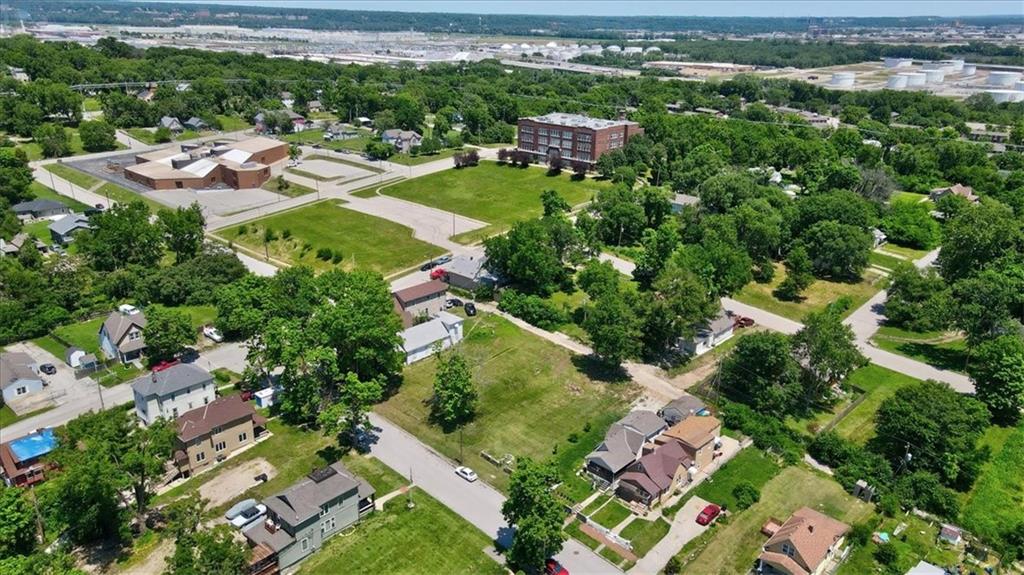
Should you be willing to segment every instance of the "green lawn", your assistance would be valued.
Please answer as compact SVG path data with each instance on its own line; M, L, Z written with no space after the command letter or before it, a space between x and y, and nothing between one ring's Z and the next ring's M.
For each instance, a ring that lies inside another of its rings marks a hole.
M69 152L63 157L78 155L86 153L82 145L80 136L76 128L64 128L68 136ZM41 146L32 140L28 142L19 144L16 146L24 150L29 160L32 161L43 159L43 155ZM116 143L115 149L126 149L122 144Z
M906 573L920 561L924 560L937 566L952 566L958 563L959 553L946 544L937 543L938 525L921 519L911 514L894 518L885 518L874 531L892 534L900 523L905 523L906 527L899 536L891 537L890 544L897 550L898 558L893 565L891 573ZM870 541L864 545L856 547L838 571L839 575L860 575L868 573L886 572L874 558L874 553L879 545Z
M285 188L279 188L276 178L266 182L262 187L262 189L290 197L295 197L315 193L315 189L286 180L284 180Z
M99 354L100 351L98 334L100 327L105 319L105 315L86 321L57 327L53 331L54 334L64 341L89 353ZM63 352L57 356L63 358Z
M620 534L624 538L628 540L632 543L632 551L638 557L644 557L657 542L659 542L668 532L670 528L670 524L661 518L657 518L652 521L637 518L627 525Z
M320 154L312 154L303 159L310 160L320 160L327 161L350 166L375 173L382 173L384 170L375 165L359 162L353 160Z
M83 111L88 112L94 112L102 110L102 105L99 99L95 98L88 97L83 99Z
M1021 499L1024 492L1024 425L1020 425L1007 434L1005 430L996 429L999 442L1003 442L1002 448L994 450L994 456L984 467L981 475L968 497L962 509L961 518L961 525L989 544L1005 541L1012 528L1024 521L1024 509L1021 505Z
M574 478L585 456L600 440L611 423L625 414L638 389L631 383L609 383L592 380L583 370L588 366L585 358L574 356L564 349L522 330L500 317L484 313L466 321L464 339L457 348L469 364L479 395L476 419L464 428L464 461L485 480L502 490L507 489L508 475L481 457L480 452L485 451L495 457L509 455L548 459L557 447L554 459L563 478ZM399 392L377 407L377 411L452 459L458 459L460 452L460 432L447 433L429 421L429 405L435 373L435 360L430 358L406 367L404 381ZM590 489L588 484L566 495L581 501Z
M909 261L895 257L891 255L881 253L877 251L872 251L869 256L869 260L870 264L891 270L894 270L900 263L909 263Z
M577 520L575 520L564 529L570 536L583 544L593 550L600 546L600 542L583 532L580 527L581 523Z
M186 313L189 317L194 328L198 329L205 325L213 324L217 316L217 310L215 306L211 305L195 305L193 306L181 306L173 308Z
M138 368L133 364L123 364L116 362L112 362L109 366L94 373L91 377L104 387L112 387L132 380L143 374L145 370Z
M689 561L689 551L685 548L677 557L685 564L682 573L717 575L723 573L745 573L751 568L767 537L760 532L761 528L768 519L773 518L784 521L798 508L808 506L834 518L852 525L868 518L872 513L871 505L858 500L845 493L840 485L831 479L801 467L792 466L784 469L763 487L761 500L749 508L733 515L726 524L718 527L710 541L693 559Z
M41 409L24 414L20 416L15 414L13 410L7 405L2 405L0 408L0 429L13 424L17 422L46 412L54 408L56 406L45 407Z
M853 372L848 379L848 383L865 391L866 398L833 427L838 434L857 443L864 444L875 435L874 416L882 402L886 399L893 396L897 390L920 381L909 376L872 364L870 364Z
M56 176L68 181L75 185L84 189L88 189L98 184L100 180L84 172L60 163L51 163L42 167Z
M802 296L802 301L785 301L777 299L772 293L786 277L785 268L780 264L776 264L776 272L773 280L768 283L751 282L733 297L739 301L796 321L801 321L809 313L823 310L828 304L843 296L849 296L853 303L844 315L848 315L885 287L886 278L878 273L869 269L865 272L863 281L855 283L834 282L820 279L815 280Z
M23 225L22 230L23 231L33 237L42 241L48 245L52 243L52 239L49 230L49 226L52 222L49 220L43 220Z
M927 254L931 250L925 250L897 245L892 243L886 243L879 248L880 250L903 256L909 261L917 260Z
M873 344L882 349L920 361L938 368L959 372L965 372L968 359L968 352L964 338L953 334L920 334L890 327L882 329L871 338Z
M158 202L143 194L137 193L113 183L107 182L98 188L95 193L105 197L114 202L126 204L135 201L141 201L146 204L150 211L154 213L161 209L168 207Z
M217 120L220 122L221 130L225 132L231 132L248 129L253 126L240 116L216 115Z
M303 263L326 270L334 264L317 258L317 249L328 248L343 255L343 259L338 265L345 269L369 269L386 275L406 269L444 253L443 249L412 237L412 230L399 224L348 209L332 201L325 201L260 219L221 232L224 238L247 247L260 254L264 254L264 230L271 228L278 238L266 246L271 257L295 264ZM283 237L286 230L292 235L289 239ZM249 231L240 235L243 226ZM306 243L311 247L303 249Z
M506 229L517 220L539 217L542 213L540 194L547 189L555 189L573 206L591 199L594 194L609 184L589 179L574 182L568 175L548 176L545 169L533 167L525 169L484 161L477 166L460 169L452 169L401 182L381 189L384 194L453 212L491 224L484 228L455 236L456 241L470 243Z
M141 127L135 127L133 128L128 128L124 130L129 136L146 144L153 145L157 143L156 138L155 131L153 130Z
M37 181L33 181L30 185L30 190L37 199L48 199L58 201L65 204L73 211L81 213L85 210L90 208L90 206L74 199L71 197L60 194L54 191Z
M591 520L609 529L614 528L631 515L630 510L618 502L618 499L612 499L595 513L590 516Z
M365 135L343 140L324 141L324 129L312 129L296 133L285 134L281 136L284 141L306 145L320 144L324 148L334 150L346 150L358 152L363 152L367 144L373 140L373 136L367 131Z
M406 497L400 497L386 503L384 510L366 518L349 533L334 536L302 565L300 573L331 575L358 567L357 571L364 573L412 574L431 573L466 573L502 575L508 571L483 551L492 544L489 537L421 490L412 489L413 509L406 508Z
M376 491L376 497L382 497L409 484L408 478L404 477L374 457L350 453L343 460L348 469L363 478L373 486Z
M401 153L391 156L388 161L408 166L413 166L431 162L451 157L455 154L464 151L463 149L448 148L440 151L434 154L413 156L408 154Z
M710 479L703 482L692 491L695 495L709 501L733 510L738 508L733 491L737 485L745 482L752 484L755 488L760 489L781 471L779 466L761 450L753 447L744 449L712 475Z
M911 192L901 191L897 191L892 194L889 202L902 201L914 201L912 202L928 201L928 194L919 194Z

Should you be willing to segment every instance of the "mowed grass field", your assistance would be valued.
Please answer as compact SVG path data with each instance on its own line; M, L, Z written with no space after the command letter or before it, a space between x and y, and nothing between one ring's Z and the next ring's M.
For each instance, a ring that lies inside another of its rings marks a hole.
M548 188L558 192L573 206L590 200L596 192L611 184L591 179L573 181L567 173L556 176L549 176L546 169L535 167L523 169L483 160L478 166L447 170L384 187L379 191L383 194L452 212L491 224L484 228L455 236L454 240L464 243L471 243L508 228L515 221L539 217L542 213L541 193Z
M751 282L733 297L737 300L796 321L801 321L809 313L823 310L828 304L843 296L849 296L853 303L844 315L849 315L884 287L887 280L884 276L870 269L865 271L863 279L856 283L847 283L816 279L802 295L802 301L785 301L776 298L773 293L786 277L785 267L776 263L775 276L771 282L765 283Z
M1024 423L1015 428L991 427L981 443L993 448L993 457L983 466L981 475L966 499L961 512L961 525L986 542L1010 540L1009 533L1024 520L1024 509L1021 505L1021 495L1024 491Z
M415 506L410 509L406 507L406 497L398 497L385 503L384 509L367 517L349 533L334 535L322 548L303 563L299 572L303 574L328 575L351 571L355 565L360 573L416 574L429 573L462 573L502 575L507 569L483 552L493 544L487 536L445 506L422 491L414 488L410 494Z
M554 458L563 476L570 476L581 465L584 455L592 450L613 421L625 414L638 389L630 382L607 383L593 380L576 366L584 359L521 329L501 317L482 313L464 323L465 338L455 349L467 359L479 395L476 418L462 431L464 464L472 468L485 480L501 490L508 489L508 474L482 458L480 452L485 451L495 457L529 456L539 460ZM406 367L402 386L396 394L377 407L376 411L452 459L458 459L460 454L460 432L446 433L428 420L437 360L430 358Z
M88 189L99 183L98 179L86 173L59 163L50 163L42 168L65 180L75 185L84 189Z
M714 575L725 573L747 573L754 565L755 560L767 538L759 531L768 519L773 518L784 521L798 508L806 506L851 525L861 522L872 514L872 506L845 493L840 485L831 479L801 467L792 466L784 469L764 486L759 502L731 517L727 523L718 527L710 543L692 560L687 562L682 571L687 574Z
M348 270L363 269L375 271L385 275L409 268L445 252L441 248L413 238L411 229L396 223L348 209L332 201L324 201L249 222L220 232L221 237L246 247L260 255L264 254L265 230L271 229L277 237L267 245L270 257L293 264L307 264L319 269L327 269L336 265ZM343 256L337 264L317 258L317 250L327 248Z
M866 393L866 398L844 417L834 428L839 435L857 443L864 444L875 436L874 416L883 401L893 396L898 389L917 383L919 380L874 364L870 364L851 373L848 379L850 385L863 389Z
M33 181L30 185L30 190L36 199L47 199L60 202L68 206L72 211L81 213L90 208L90 206L74 199L71 197L60 194L42 184L37 181Z

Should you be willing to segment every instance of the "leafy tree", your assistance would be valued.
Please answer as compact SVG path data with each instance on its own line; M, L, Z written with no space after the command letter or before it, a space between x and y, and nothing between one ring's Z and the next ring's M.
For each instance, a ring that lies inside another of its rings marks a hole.
M952 301L956 303L953 315L953 322L958 328L966 333L968 342L972 347L987 339L1015 329L1019 324L1014 320L1013 311L1020 309L1022 293L1020 280L1016 280L1003 270L987 269L974 276L956 281L952 288Z
M599 191L591 207L592 211L600 216L597 221L598 234L604 242L613 245L632 245L637 242L646 226L647 218L638 192L627 186L621 185Z
M38 490L48 525L65 529L72 542L81 543L96 541L111 537L126 538L128 531L127 514L121 503L121 490L125 485L114 463L105 454L97 453L90 457L79 456L74 458L74 464L69 464L67 459L61 461L62 472L51 478Z
M899 558L899 553L895 546L891 544L885 544L877 547L874 552L873 555L876 561L883 565L887 566L895 564Z
M827 309L823 311L809 314L804 320L804 327L792 337L792 348L797 361L806 369L811 381L809 395L815 399L821 399L827 396L832 385L844 381L849 374L867 363L867 359L860 353L854 341L854 335L850 327L844 324L840 315L835 310Z
M184 312L161 306L150 306L146 311L147 323L143 330L143 335L147 347L146 352L150 362L154 363L172 359L186 347L195 343L196 339L196 334L188 314Z
M936 245L940 238L941 230L937 221L931 216L930 211L924 203L904 201L897 201L892 204L889 211L882 220L881 227L890 241L897 244L922 249L930 249Z
M94 229L81 234L76 240L82 251L98 271L112 271L133 264L149 267L155 266L162 256L162 234L160 229L149 221L149 210L142 201L134 201L127 204L117 204L111 209L95 215L91 219Z
M801 238L811 260L814 273L820 277L851 281L857 281L867 266L873 241L868 233L856 227L828 220L819 222L810 227Z
M945 384L933 381L924 381L898 389L894 396L883 401L875 417L877 435L875 440L881 453L890 461L904 461L908 449L912 459L905 465L911 470L921 470L935 472L945 485L966 489L972 484L987 454L977 448L976 443L988 424L989 414L984 404L975 398L957 393Z
M179 536L176 540L175 552L169 559L163 575L184 575L207 574L242 575L249 573L248 557L250 553L247 547L236 539L229 525L219 525L209 530L197 531L184 537Z
M499 306L500 311L508 313L542 329L555 330L568 320L565 313L547 299L531 294L524 294L510 288L502 291Z
M551 189L547 189L542 192L541 197L541 201L544 211L543 216L552 216L570 211L571 207L567 201L556 191Z
M787 271L786 276L777 289L777 295L786 300L796 300L813 282L813 266L804 244L800 243L791 249L784 263Z
M36 541L35 536L36 530L34 513L32 507L23 495L22 490L14 487L0 486L0 558L18 554L25 555L31 553Z
M558 553L567 537L561 527L563 519L562 504L555 499L551 487L558 482L557 472L552 465L535 462L529 458L519 458L510 478L509 495L502 506L502 513L508 523L516 528L516 534L508 553L509 562L517 568L533 570L541 567L546 559Z
M237 281L220 287L215 294L214 301L217 308L217 326L226 336L247 339L257 334L264 326L268 318L266 306L271 296L270 282L265 278L250 274Z
M564 267L555 248L551 243L547 228L541 220L529 220L516 223L507 234L490 238L484 241L489 270L504 278L525 293L538 294L548 294L555 290L565 275Z
M177 263L196 257L202 247L205 222L201 207L197 202L193 202L188 208L179 207L172 211L168 209L160 209L157 216L167 247L175 253Z
M975 384L976 397L987 405L995 421L1001 424L1014 424L1020 417L1021 410L1024 406L1024 337L1010 333L985 342L978 346L970 372Z
M165 126L159 126L154 133L154 138L155 142L160 143L166 143L171 141L173 137L171 130Z
M609 262L591 258L577 274L576 283L590 298L595 299L606 293L614 293L618 291L623 278L622 274Z
M676 225L666 221L655 229L645 229L641 241L643 250L637 259L633 277L642 287L649 288L654 281L661 272L674 250L678 247L680 240Z
M29 188L33 180L32 170L28 165L28 160L23 150L11 147L0 147L0 196L11 205L33 198Z
M626 303L625 298L617 292L606 292L599 295L593 303L587 306L585 314L586 316L582 326L590 338L594 353L608 364L618 366L626 359L638 355L641 349L641 324L632 307Z
M374 379L361 382L355 373L348 372L340 386L339 400L320 413L318 420L323 427L326 433L337 436L342 440L343 444L354 445L358 443L359 434L370 425L368 414L373 404L381 400L383 392L380 382Z
M712 176L702 182L698 190L701 209L713 213L724 213L728 212L737 205L746 200L754 198L758 195L758 187L755 181L748 174L731 171Z
M43 123L33 131L33 140L40 145L43 155L48 158L68 156L70 152L70 144L69 139L65 130L62 126L51 123Z
M368 157L373 160L386 160L394 154L396 148L392 145L381 141L376 140L366 143L365 152Z
M866 231L873 227L877 224L877 216L874 206L868 201L856 193L844 190L812 195L798 200L796 204L796 218L792 225L794 235L800 236L815 224L824 221L831 221L852 226Z
M736 484L732 491L732 495L736 500L738 510L744 510L760 500L760 492L751 482L744 480Z
M447 429L452 429L471 420L475 414L477 395L470 369L464 357L456 353L451 353L444 355L439 355L437 365L434 386L434 394L432 402L432 416Z
M76 557L60 550L56 550L51 553L37 553L30 555L13 555L0 559L0 574L7 575L86 575L86 572L76 568Z
M780 417L793 411L795 404L800 397L800 368L791 354L791 344L788 337L783 334L768 332L762 332L741 336L731 355L723 361L721 369L721 383L726 393L741 403L746 403L762 414Z
M103 120L96 120L83 122L79 126L79 133L83 147L86 151L93 152L101 152L115 149L117 145L114 126Z
M954 307L947 284L932 267L922 270L909 263L900 263L891 274L885 307L886 323L919 332L945 329L951 321L951 309Z
M968 209L949 220L944 227L942 245L937 262L943 276L950 282L969 276L979 271L1006 254L1015 252L1024 242L1024 232L1021 221L1014 217L1012 210L996 202L984 202L979 205Z

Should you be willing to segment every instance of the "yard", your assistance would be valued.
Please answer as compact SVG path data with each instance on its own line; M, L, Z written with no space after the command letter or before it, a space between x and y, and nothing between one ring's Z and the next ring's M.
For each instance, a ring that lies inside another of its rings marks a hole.
M460 152L465 151L461 148L447 148L433 154L423 154L414 156L409 154L401 153L391 156L388 161L399 164L409 166L413 166L449 158Z
M591 200L594 194L609 184L591 179L573 182L567 174L550 177L545 169L534 167L522 169L485 161L474 167L446 170L381 188L381 193L448 211L489 223L490 226L455 236L456 241L471 243L508 228L513 223L520 220L539 217L542 213L540 194L547 189L555 189L573 206Z
M110 201L122 204L126 204L135 201L141 201L146 204L150 211L154 213L161 209L168 207L144 195L132 191L113 183L107 182L98 188L95 193L105 197Z
M689 549L685 548L678 558L685 563L682 573L693 574L745 573L752 568L762 546L767 539L759 530L770 517L784 521L798 508L806 506L852 525L863 521L872 515L872 505L860 501L845 493L840 485L829 478L801 467L793 466L784 469L763 487L760 501L749 508L732 515L726 524L718 526L707 544L692 560L688 560Z
M938 368L964 373L966 371L968 356L965 339L961 335L954 333L917 333L884 325L871 339L872 343L882 349L920 361Z
M487 536L443 505L419 489L413 489L410 494L415 507L407 508L405 497L398 497L386 503L384 509L366 518L349 533L343 533L330 539L320 551L309 558L299 570L304 574L334 574L347 569L343 566L358 566L358 571L364 573L412 574L427 573L466 573L502 575L508 571L483 551L492 544Z
M768 283L751 282L733 297L739 301L796 321L801 321L809 313L823 310L828 304L844 296L850 297L852 304L844 316L861 306L876 293L885 287L886 277L868 268L862 281L855 283L834 282L820 279L815 280L804 293L801 301L783 301L773 296L773 292L786 277L785 267L777 263L774 279Z
M220 232L223 238L246 247L259 255L269 253L270 257L294 264L307 264L319 269L327 269L337 264L344 269L368 269L385 275L406 269L444 253L442 249L412 237L412 230L399 224L348 209L332 201L324 201L256 220ZM318 258L318 251L329 248L338 261L332 263L330 254L326 259ZM273 239L265 246L264 241L268 230L273 232Z
M700 484L670 510L666 509L666 514L673 516L693 495L732 510L738 509L733 491L738 484L749 483L759 490L779 473L780 467L764 452L754 447L749 447L742 450L709 478Z
M65 180L83 189L89 189L98 184L100 180L86 173L60 163L51 163L42 168Z
M267 181L262 187L262 189L290 197L296 197L313 193L317 190L294 182L287 180L279 176L280 177Z
M65 157L83 154L86 153L82 145L81 139L76 128L64 128L68 138L69 153ZM18 144L17 147L24 150L29 161L34 161L43 159L42 147L34 141L30 141L24 143ZM125 146L119 143L115 143L115 149L125 149Z
M638 557L643 557L670 531L670 524L661 518L656 518L652 521L648 521L640 518L636 518L621 531L620 535L632 543L632 551Z
M36 199L46 199L58 201L68 206L72 211L81 213L90 208L88 205L78 201L69 196L60 194L42 184L37 181L33 181L30 185L30 190Z
M1021 506L1021 494L1024 490L1024 424L1015 428L991 428L981 443L993 447L993 457L983 467L980 477L966 499L961 512L962 526L989 544L1007 541L1014 526L1019 526L1024 519L1024 510Z
M460 435L463 441L463 461L484 479L502 491L508 488L508 475L480 455L485 452L496 458L526 456L542 460L553 456L563 478L573 478L584 457L600 441L609 425L625 413L637 390L632 384L595 381L585 373L587 360L520 329L501 317L482 313L464 324L465 338L457 348L470 365L479 396L476 418L462 432L445 433L429 421L429 404L435 373L435 359L427 359L405 368L405 380L399 392L377 407L378 412L452 459L460 458ZM589 488L589 484L563 493L570 498L581 501Z
M25 419L36 416L53 409L53 405L18 416L8 405L2 405L0 408L0 429Z
M227 132L239 131L248 129L253 126L244 119L237 116L221 115L217 115L216 118L219 121L222 131Z
M923 520L913 515L905 515L894 518L886 518L875 528L876 532L885 532L891 535L890 543L897 552L898 558L891 569L893 573L906 573L921 560L940 566L952 567L958 563L959 553L946 544L937 542L938 525ZM838 575L858 575L884 571L874 557L874 553L880 545L870 541L854 549L838 571ZM906 525L898 536L893 536L894 531L901 523Z
M154 129L137 127L124 129L126 133L133 138L149 145L154 145L158 143L156 139L156 134ZM204 132L202 133L191 130L183 130L182 132L172 135L172 141L186 141L197 138L203 135L208 135L213 132Z
M329 141L324 140L324 129L310 129L300 132L282 135L280 139L292 143L297 143L303 145L313 145L318 144L323 148L334 150L345 150L362 153L369 142L373 140L372 135L368 132L363 135L354 138L333 140Z

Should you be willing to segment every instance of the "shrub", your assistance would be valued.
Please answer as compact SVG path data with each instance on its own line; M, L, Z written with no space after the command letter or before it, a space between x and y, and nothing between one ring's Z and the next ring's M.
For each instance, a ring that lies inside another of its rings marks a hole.
M333 252L330 248L324 247L317 250L316 257L321 260L328 261L333 257Z
M733 496L735 497L738 510L744 510L760 500L760 491L751 483L745 480L736 484L732 491Z
M795 432L786 427L782 421L773 417L762 415L746 405L729 401L723 401L721 409L721 413L724 425L730 428L737 429L753 439L755 445L759 448L779 454L787 464L794 464L801 459L803 451L802 438Z
M891 545L885 544L879 546L874 553L874 558L880 563L887 566L895 563L899 557L898 551Z
M268 243L276 240L277 236L275 232L269 227L264 230L264 243Z
M682 566L680 560L675 555L669 559L664 568L665 575L677 575L681 570Z
M283 230L281 235L283 239L288 239L292 236L290 229L286 229L284 230Z
M244 235L248 233L249 229L247 225L243 224L239 226L238 231L238 235Z
M499 309L543 329L553 330L567 321L566 315L549 301L534 295L525 295L510 289L502 292Z
M339 264L343 259L343 254L339 251L335 251L332 256L330 261L334 264Z
M578 442L579 441L579 437L577 433L573 432L568 435L568 439L569 443L573 443L574 444Z

